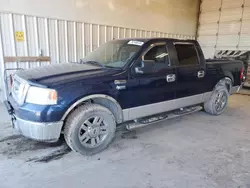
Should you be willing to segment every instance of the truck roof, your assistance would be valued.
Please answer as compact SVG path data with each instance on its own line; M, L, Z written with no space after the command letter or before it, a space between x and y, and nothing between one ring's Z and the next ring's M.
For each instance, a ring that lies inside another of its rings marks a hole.
M194 42L197 40L187 39L177 39L173 38L157 37L154 37L150 38L130 38L116 39L113 40L135 40L139 41L146 42L153 40L166 40L175 41L186 42L184 41L188 42L186 41L190 42Z

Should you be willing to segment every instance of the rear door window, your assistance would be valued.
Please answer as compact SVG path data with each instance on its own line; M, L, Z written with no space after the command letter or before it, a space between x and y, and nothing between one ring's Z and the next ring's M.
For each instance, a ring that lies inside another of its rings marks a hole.
M197 65L199 64L199 60L197 52L195 46L192 44L175 44L176 51L180 66L184 66Z

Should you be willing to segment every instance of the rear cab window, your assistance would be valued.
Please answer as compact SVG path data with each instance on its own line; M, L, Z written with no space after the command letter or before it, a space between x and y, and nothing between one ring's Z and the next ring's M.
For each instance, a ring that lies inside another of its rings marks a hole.
M174 45L176 50L177 56L179 62L179 66L192 66L199 65L200 63L198 53L194 44L190 43L175 43Z

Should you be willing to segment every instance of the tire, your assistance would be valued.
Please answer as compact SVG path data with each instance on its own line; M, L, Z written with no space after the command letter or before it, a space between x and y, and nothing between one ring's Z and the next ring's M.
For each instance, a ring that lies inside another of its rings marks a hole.
M86 104L79 107L74 111L70 115L66 121L64 131L64 136L65 140L68 145L73 151L81 153L83 155L93 155L102 151L107 148L114 138L116 129L116 123L115 118L111 111L104 107L100 105L96 104Z
M222 84L224 85L218 85L214 90L209 100L204 103L204 109L208 114L215 115L219 115L223 113L228 103L229 92L226 86L226 85Z

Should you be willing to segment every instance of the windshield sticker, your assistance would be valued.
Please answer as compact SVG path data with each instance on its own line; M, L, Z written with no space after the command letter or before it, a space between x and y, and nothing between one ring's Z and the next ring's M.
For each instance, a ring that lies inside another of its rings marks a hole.
M132 40L127 43L133 45L141 46L145 43L141 41L134 41Z

